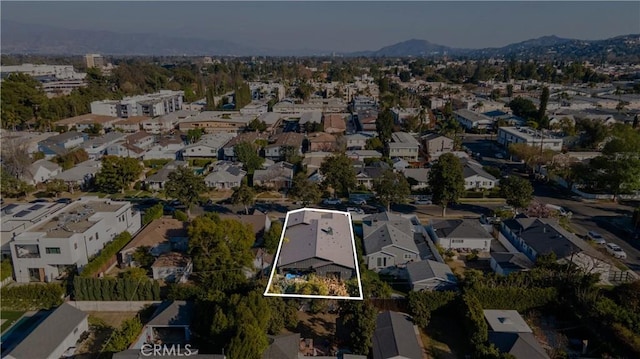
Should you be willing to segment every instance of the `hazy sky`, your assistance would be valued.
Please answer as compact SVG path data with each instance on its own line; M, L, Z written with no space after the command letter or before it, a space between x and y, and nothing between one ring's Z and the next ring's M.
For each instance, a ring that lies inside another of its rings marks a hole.
M640 2L380 2L153 2L149 1L129 2L11 2L2 0L1 5L1 19L19 22L50 25L62 28L105 30L124 33L157 33L182 37L222 39L248 46L277 49L310 49L344 51L376 50L381 47L414 38L454 47L476 48L495 47L547 35L581 39L601 39L623 34L640 33Z

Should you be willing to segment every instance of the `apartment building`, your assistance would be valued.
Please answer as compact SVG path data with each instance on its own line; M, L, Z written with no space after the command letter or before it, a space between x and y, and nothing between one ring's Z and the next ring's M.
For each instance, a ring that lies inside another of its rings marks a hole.
M237 133L242 132L249 123L257 117L254 115L242 115L238 112L234 111L203 111L196 115L179 122L179 130L185 132L191 129L201 128L205 133Z
M97 254L117 235L122 232L127 231L133 234L141 228L141 217L139 212L134 212L130 202L118 202L96 197L84 197L66 207L54 216L27 230L15 236L10 244L16 282L50 282L63 275L69 267L77 266L80 271L88 262L91 257Z
M96 114L126 118L136 116L156 117L177 111L182 109L184 93L183 91L162 90L157 93L130 97L126 97L121 100L115 100L95 101L91 103L91 113Z
M455 112L456 119L465 129L469 130L473 129L484 130L492 129L494 125L495 120L488 116L466 109L462 109Z
M86 54L85 57L85 63L87 67L87 68L91 68L95 67L100 68L105 66L105 61L102 55L96 54Z
M388 143L389 149L389 156L392 158L396 157L401 158L405 160L414 162L418 161L419 150L420 144L413 136L408 133L404 132L396 132L392 134L392 142Z
M348 106L340 99L336 99L331 98L325 99L310 100L305 103L296 103L291 100L284 100L275 104L273 107L273 112L285 114L301 114L305 112L341 113L346 112Z
M498 130L497 139L500 144L506 147L513 143L523 143L531 146L540 147L544 149L550 149L556 151L562 151L563 141L562 139L551 135L544 134L543 132L527 127L500 127Z

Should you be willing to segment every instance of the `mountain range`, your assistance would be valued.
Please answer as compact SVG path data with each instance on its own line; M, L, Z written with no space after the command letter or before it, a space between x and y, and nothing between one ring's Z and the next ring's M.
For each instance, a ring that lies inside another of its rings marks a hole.
M190 38L180 38L157 34L125 34L107 31L87 30L74 30L41 25L27 24L4 20L1 25L2 40L1 47L2 54L77 55L89 53L98 53L117 56L130 55L197 56L201 55L218 56L321 56L336 55L348 57L360 56L373 57L419 57L462 56L472 58L501 57L529 58L562 57L592 59L608 58L612 56L635 59L640 59L640 34L625 35L603 40L581 40L561 38L556 36L546 36L508 45L500 48L466 49L454 48L429 42L425 40L413 39L384 47L378 50L347 53L328 50L304 49L279 50L264 48L253 48L225 40Z

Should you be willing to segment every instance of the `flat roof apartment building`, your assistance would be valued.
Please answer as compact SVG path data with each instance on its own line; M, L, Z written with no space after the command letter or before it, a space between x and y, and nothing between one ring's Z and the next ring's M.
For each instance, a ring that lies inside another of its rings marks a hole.
M182 109L184 93L184 91L161 90L157 93L143 95L130 97L126 97L121 100L113 100L95 101L91 103L91 113L95 114L125 118L136 116L156 117L177 111Z
M562 139L551 135L547 135L540 131L527 127L500 127L498 130L498 142L506 147L513 143L522 143L536 147L541 147L544 149L550 149L556 151L562 151L563 141Z
M133 234L141 228L141 217L139 212L134 212L130 202L120 202L103 199L96 197L84 197L66 207L61 211L43 221L39 224L17 235L10 244L16 282L49 282L58 278L71 266L77 266L80 271L88 262L91 257L99 253L114 237L122 232L127 231Z

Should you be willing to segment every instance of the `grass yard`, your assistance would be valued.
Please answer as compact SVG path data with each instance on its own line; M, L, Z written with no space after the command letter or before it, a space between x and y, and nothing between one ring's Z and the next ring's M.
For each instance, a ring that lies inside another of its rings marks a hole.
M2 325L1 323L0 333L3 333L24 314L24 312L16 311L1 311L0 314L0 319L2 319Z

